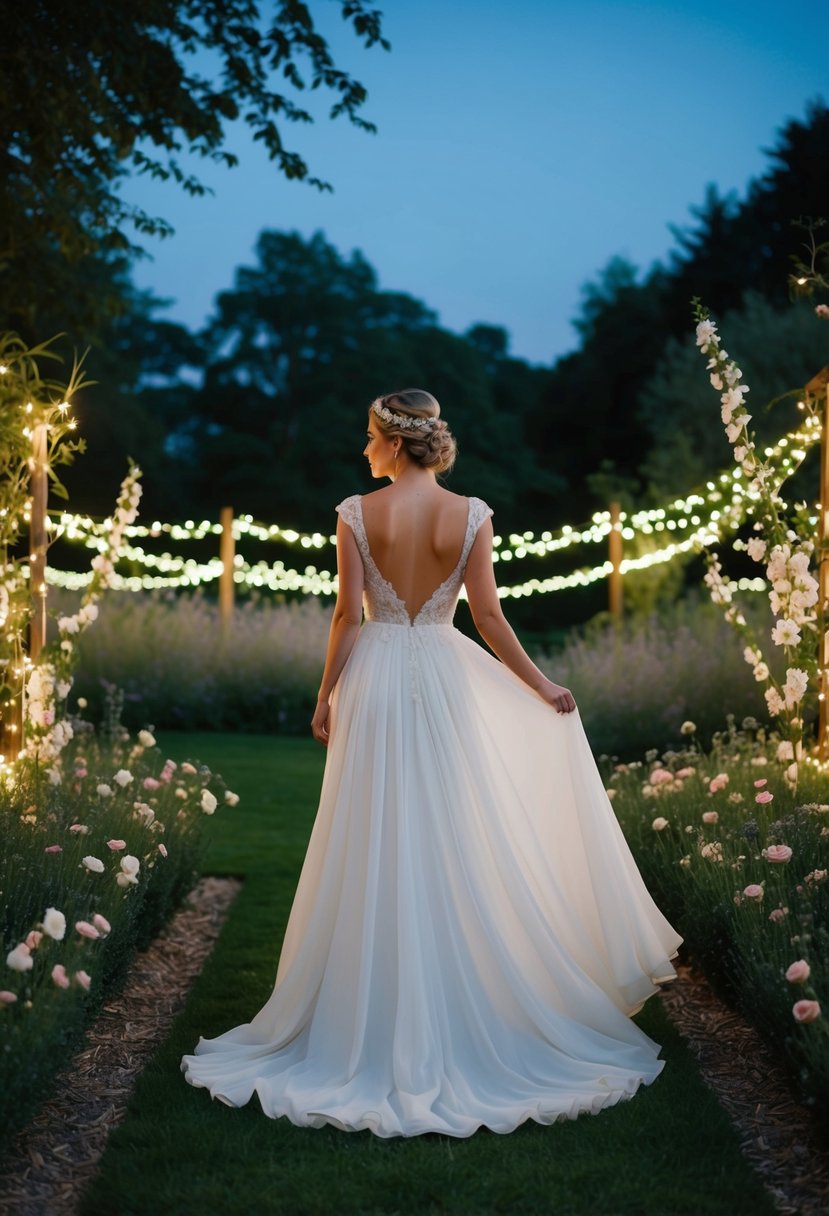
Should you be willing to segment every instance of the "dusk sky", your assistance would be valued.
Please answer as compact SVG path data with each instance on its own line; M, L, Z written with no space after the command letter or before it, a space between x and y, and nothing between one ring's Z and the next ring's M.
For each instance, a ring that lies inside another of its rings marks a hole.
M242 161L233 171L198 162L189 165L216 194L193 200L174 187L137 179L123 190L128 199L173 222L176 236L145 243L155 259L138 265L136 282L175 302L166 315L197 328L207 318L216 293L232 285L235 266L252 263L256 235L265 227L311 234L320 228L343 255L358 247L378 272L381 287L411 293L436 310L443 325L460 333L478 320L507 328L513 354L545 365L577 345L571 321L579 309L581 286L618 253L645 270L674 244L668 224L687 225L709 182L740 193L769 163L763 153L787 118L803 118L807 100L828 95L829 4L824 0L791 0L786 4L724 0L716 5L635 0L391 0L381 8L392 51L366 50L342 21L334 0L311 0L310 8L331 42L336 62L365 84L370 94L362 115L378 124L377 136L325 117L331 99L315 93L300 99L321 116L314 126L286 125L282 135L336 191L322 194L305 184L285 182L242 126L229 144Z

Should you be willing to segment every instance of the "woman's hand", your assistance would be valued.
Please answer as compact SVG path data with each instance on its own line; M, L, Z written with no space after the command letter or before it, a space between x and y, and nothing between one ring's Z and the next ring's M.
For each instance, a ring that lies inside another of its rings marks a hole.
M575 700L570 690L545 678L544 682L536 690L540 696L558 712L563 713L569 713L576 709Z
M328 700L319 699L311 723L311 728L314 739L326 746L328 745L329 739L329 729L330 707Z

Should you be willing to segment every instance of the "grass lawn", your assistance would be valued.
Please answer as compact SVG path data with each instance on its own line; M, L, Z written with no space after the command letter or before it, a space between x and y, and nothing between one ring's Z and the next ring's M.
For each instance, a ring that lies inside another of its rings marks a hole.
M205 872L242 874L246 881L214 950L171 1034L139 1078L124 1123L111 1135L100 1174L80 1205L81 1216L127 1216L131 1213L212 1216L283 1214L287 1216L386 1216L447 1213L481 1216L498 1213L545 1214L560 1216L763 1216L776 1210L742 1156L730 1122L700 1079L693 1060L654 997L634 1020L664 1047L665 1070L651 1086L598 1115L545 1127L529 1122L507 1137L482 1130L466 1140L432 1135L382 1141L371 1134L297 1128L284 1119L266 1119L255 1097L244 1109L231 1109L185 1082L178 1060L198 1042L250 1019L272 992L280 944L316 806L324 752L313 742L254 736L168 733L159 740L173 759L198 758L220 772L243 799L236 809L220 808L210 825L214 837Z

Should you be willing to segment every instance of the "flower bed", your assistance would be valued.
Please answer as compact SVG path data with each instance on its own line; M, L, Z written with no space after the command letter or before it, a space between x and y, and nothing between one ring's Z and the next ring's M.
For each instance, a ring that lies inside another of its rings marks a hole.
M205 846L204 823L221 802L233 806L239 799L206 767L163 758L150 731L141 731L135 742L117 726L100 740L85 722L73 720L74 740L59 758L64 780L51 781L42 768L27 768L0 792L5 838L0 870L4 965L0 991L0 1031L4 1040L0 1079L0 1125L8 1136L30 1113L79 1039L90 1017L125 976L134 953L149 944L194 884Z
M707 756L695 744L659 755L650 752L645 763L613 765L608 774L609 793L642 874L659 905L684 937L688 954L701 966L722 996L737 1006L780 1051L805 1102L829 1116L829 832L829 779L820 766L806 758L794 767L790 741L782 741L750 721L720 734ZM688 722L687 738L694 739Z

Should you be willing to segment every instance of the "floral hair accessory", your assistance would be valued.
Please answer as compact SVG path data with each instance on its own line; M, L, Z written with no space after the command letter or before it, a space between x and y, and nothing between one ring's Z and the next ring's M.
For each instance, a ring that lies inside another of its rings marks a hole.
M386 423L404 429L431 430L439 420L435 418L417 418L396 414L380 403L379 399L372 403L371 409Z

